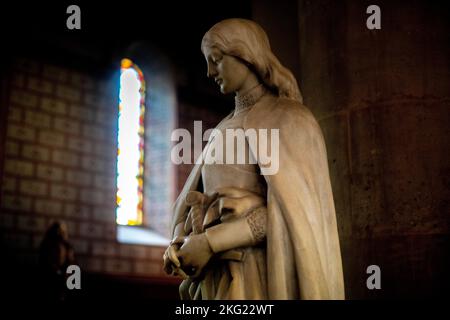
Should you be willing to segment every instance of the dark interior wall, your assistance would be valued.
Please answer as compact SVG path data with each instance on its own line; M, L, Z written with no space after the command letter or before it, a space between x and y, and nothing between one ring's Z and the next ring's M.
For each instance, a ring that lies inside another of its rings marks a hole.
M449 178L450 168L448 158L449 141L450 71L449 11L443 3L423 1L376 1L381 9L381 30L367 30L366 25L366 7L372 3L364 1L315 1L299 0L298 7L300 58L300 83L306 104L318 119L325 136L341 240L347 297L351 299L370 298L398 298L443 296L449 283ZM381 290L367 290L366 285L366 267L373 264L381 268Z
M165 247L121 244L117 240L115 214L115 184L117 96L109 78L104 78L95 73L81 72L71 67L58 66L36 59L14 59L8 73L2 75L6 90L2 92L7 118L2 120L2 128L5 132L0 204L0 245L3 255L1 271L8 276L2 284L12 292L19 292L28 286L32 287L23 297L27 298L39 296L43 287L37 284L42 275L39 269L39 248L46 230L55 221L62 221L68 226L69 240L74 249L76 262L81 268L84 281L88 296L103 289L97 287L95 274L108 275L112 288L119 277L140 277L147 280L143 288L151 288L152 281L167 284L166 294L176 298L176 282L166 277L162 269L161 258Z
M281 0L277 1L265 0L254 0L252 7L252 19L262 26L263 29L267 32L272 50L277 57L284 66L291 70L297 80L300 80L299 54L297 4L297 2L292 0Z
M133 15L124 13L115 6L104 6L100 4L82 4L82 31L69 32L65 27L66 7L64 3L55 5L33 4L22 10L19 3L7 3L4 10L12 13L0 22L1 30L15 29L2 35L9 48L2 53L0 64L2 88L0 97L0 248L3 255L0 268L2 288L12 296L26 299L38 297L42 291L38 266L39 248L44 232L53 221L60 220L67 224L76 259L82 270L82 299L88 300L100 296L104 298L177 298L179 279L167 276L162 269L162 257L165 247L124 244L117 242L115 216L115 167L116 157L118 73L121 59L129 55L134 44L144 43L158 49L173 68L178 113L176 117L177 127L193 130L193 120L203 120L203 131L214 126L232 109L232 97L222 97L213 81L206 78L206 66L200 50L201 36L216 22L229 17L249 17L248 0L223 5L222 10L199 4L171 2L151 4L153 10L136 10ZM190 170L190 165L177 166L178 176L177 185L182 186ZM154 59L141 64L162 64L140 49L142 59ZM153 76L148 93L151 97L156 84ZM172 192L178 196L179 188Z

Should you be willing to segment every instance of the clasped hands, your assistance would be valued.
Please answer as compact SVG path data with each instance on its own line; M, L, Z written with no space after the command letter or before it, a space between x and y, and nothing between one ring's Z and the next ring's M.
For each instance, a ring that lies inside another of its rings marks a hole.
M188 235L182 235L176 236L170 243L163 256L165 272L172 275L178 275L184 278L196 278L200 276L204 268L215 253L211 248L203 228L205 216L207 211L214 207L214 210L218 210L217 216L224 217L232 215L237 216L241 215L253 207L256 203L261 204L264 200L251 192L243 189L231 187L217 189L213 194L203 194L196 191L192 191L187 194L185 200L190 209L188 216L190 229Z

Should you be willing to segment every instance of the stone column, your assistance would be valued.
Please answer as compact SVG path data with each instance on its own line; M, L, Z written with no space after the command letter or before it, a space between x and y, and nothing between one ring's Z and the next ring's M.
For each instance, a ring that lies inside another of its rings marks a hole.
M299 43L300 59L299 82L305 101L319 121L325 136L341 239L347 298L442 297L449 282L450 172L449 154L450 146L450 46L449 9L442 4L419 1L376 1L381 10L381 30L368 30L366 24L368 2L354 1L298 0ZM381 268L381 290L368 290L366 286L366 267L373 264Z

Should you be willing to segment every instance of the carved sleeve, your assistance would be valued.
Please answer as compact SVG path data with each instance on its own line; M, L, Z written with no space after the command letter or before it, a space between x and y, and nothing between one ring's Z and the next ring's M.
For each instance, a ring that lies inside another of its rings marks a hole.
M254 209L247 214L246 216L247 222L249 225L252 232L254 238L256 242L260 242L264 240L266 236L267 220L267 208L265 207L260 207L255 209Z

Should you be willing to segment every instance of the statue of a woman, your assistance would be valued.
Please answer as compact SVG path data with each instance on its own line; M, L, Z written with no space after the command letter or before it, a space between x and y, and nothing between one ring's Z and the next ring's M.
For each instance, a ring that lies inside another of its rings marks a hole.
M260 26L254 22L242 19L227 19L216 24L204 35L201 48L207 62L207 75L215 80L223 94L235 93L235 109L215 128L223 132L227 129L279 129L279 141L278 150L279 166L276 174L264 174L262 161L231 164L196 164L174 206L173 239L164 256L164 269L170 274L182 275L185 279L179 288L182 299L344 299L344 289L340 249L335 212L324 140L319 126L311 113L302 103L302 98L295 79L290 71L283 67L271 51L267 36ZM216 147L220 140L211 138L203 151ZM247 151L254 152L246 139L245 146ZM236 151L224 149L225 153Z

